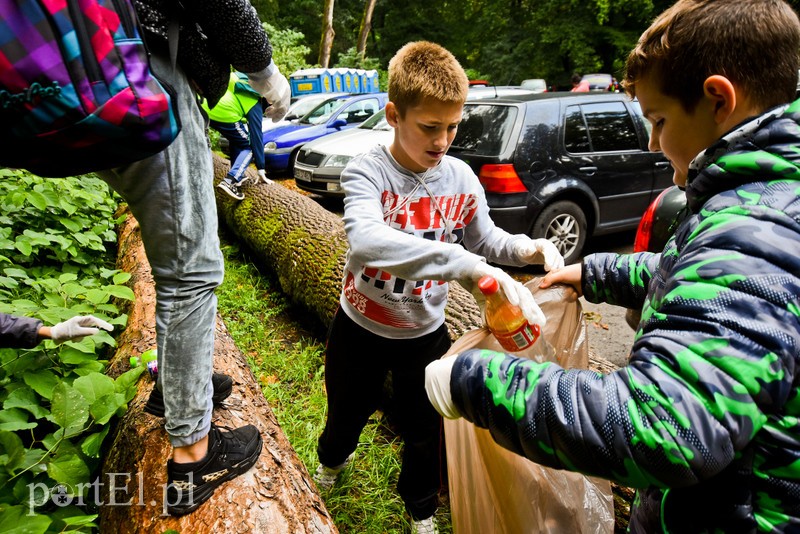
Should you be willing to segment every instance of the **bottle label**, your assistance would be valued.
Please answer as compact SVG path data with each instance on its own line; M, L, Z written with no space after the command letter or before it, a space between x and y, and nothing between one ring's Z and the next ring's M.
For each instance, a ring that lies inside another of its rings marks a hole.
M534 344L540 335L540 329L538 325L533 325L525 322L517 329L511 332L493 333L504 350L511 352L516 352L524 350L528 348Z

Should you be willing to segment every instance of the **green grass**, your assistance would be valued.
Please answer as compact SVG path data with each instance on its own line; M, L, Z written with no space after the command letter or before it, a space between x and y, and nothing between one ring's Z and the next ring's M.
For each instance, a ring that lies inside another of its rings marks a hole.
M276 279L269 273L257 267L248 252L223 234L221 238L226 265L225 280L218 290L219 311L239 349L245 354L269 404L287 437L310 473L314 472L318 463L316 452L317 440L324 426L326 407L324 387L324 326L311 320L308 312L295 309L282 293ZM321 493L339 531L343 533L401 533L409 531L409 518L395 489L400 468L401 441L390 429L381 414L376 412L364 430L353 462L330 491ZM442 501L437 516L441 534L452 533L447 503Z

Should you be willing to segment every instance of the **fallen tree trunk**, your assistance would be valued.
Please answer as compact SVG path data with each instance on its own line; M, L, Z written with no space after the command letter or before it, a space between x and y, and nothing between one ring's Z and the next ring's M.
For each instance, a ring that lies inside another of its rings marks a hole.
M219 316L216 326L214 368L228 375L234 380L234 391L221 408L214 411L214 423L233 428L249 423L258 427L264 440L262 453L254 468L217 489L210 500L189 515L179 518L166 516L163 506L163 489L166 483L166 463L171 454L171 447L163 430L163 419L146 414L143 409L154 383L144 374L140 380L139 391L118 425L113 444L105 457L101 483L100 530L107 533L164 532L171 529L178 532L317 533L333 533L337 530L307 471L281 429L243 355L236 347ZM129 358L155 347L155 289L135 219L128 213L128 218L121 226L119 234L118 268L132 274L130 285L136 298L128 311L128 326L118 339L118 349L109 366L109 374L116 377L129 367Z
M217 200L220 217L241 242L245 243L264 265L276 273L283 292L294 302L314 315L327 327L330 323L338 306L345 255L348 245L341 218L324 209L314 200L276 184L265 184L253 179L243 187L245 200L235 201L223 193L218 193ZM453 342L468 331L481 326L480 311L472 295L457 283L449 283L450 290L446 311L446 325ZM627 526L633 494L631 490L612 483L615 502L616 532L624 532ZM617 366L589 351L589 368L607 374ZM214 155L215 182L221 180L229 170L229 161Z

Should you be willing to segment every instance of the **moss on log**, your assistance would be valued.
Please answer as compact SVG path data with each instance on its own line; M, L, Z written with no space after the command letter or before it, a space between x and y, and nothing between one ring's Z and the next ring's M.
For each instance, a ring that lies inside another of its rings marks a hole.
M244 185L245 199L237 202L221 192L217 192L218 209L222 220L241 241L245 243L264 264L276 273L283 292L292 300L314 315L327 327L330 323L338 306L347 242L341 218L323 208L315 201L279 185L259 183L255 172L249 168L250 182ZM468 331L481 326L479 309L472 295L457 283L451 283L446 314L446 322L450 336L453 341ZM627 526L632 496L631 490L612 483L615 502L615 532L624 532ZM598 356L589 350L589 367L601 373L607 373L617 368L614 364ZM219 182L228 171L230 162L214 154L215 182Z

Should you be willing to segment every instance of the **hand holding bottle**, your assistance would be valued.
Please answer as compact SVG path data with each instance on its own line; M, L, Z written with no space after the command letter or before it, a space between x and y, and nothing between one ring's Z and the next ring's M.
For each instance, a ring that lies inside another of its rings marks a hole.
M543 313L535 301L530 291L522 284L512 278L501 269L490 266L484 262L479 262L474 269L472 277L473 281L478 281L483 277L488 275L496 280L511 304L520 308L523 315L530 324L542 327L546 324L546 319Z

